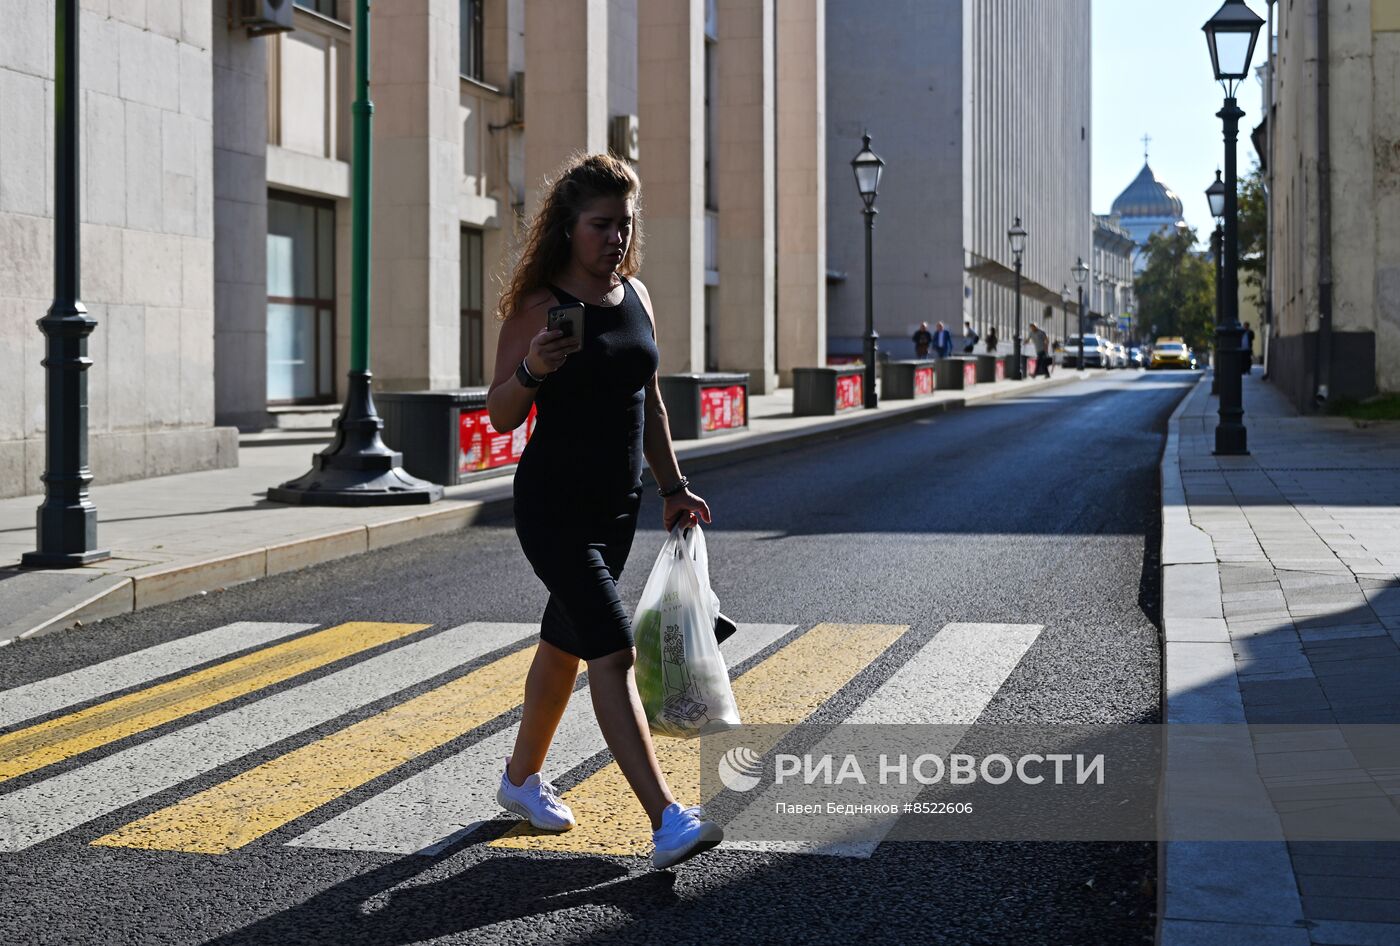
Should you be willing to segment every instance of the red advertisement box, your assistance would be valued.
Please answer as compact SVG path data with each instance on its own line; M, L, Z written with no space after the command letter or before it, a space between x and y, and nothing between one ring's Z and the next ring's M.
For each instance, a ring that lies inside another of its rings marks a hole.
M1026 367L1026 372L1027 376L1032 377L1035 375L1038 364L1038 360L1036 356L1027 356Z
M701 426L704 431L741 428L746 427L746 403L743 385L704 387L700 390Z
M491 425L487 410L462 411L460 417L459 440L459 473L468 473L491 469L518 462L535 427L536 410L533 406L525 421L513 431L499 432Z
M963 363L964 383L964 387L972 387L977 383L976 374L976 363L972 361L966 361Z
M848 374L836 377L836 408L838 412L863 406L863 379L861 374Z
M935 370L931 367L915 369L914 379L916 396L933 394L935 385Z
M998 382L1005 380L1005 364L1004 359L997 359L995 364L996 366L995 377Z

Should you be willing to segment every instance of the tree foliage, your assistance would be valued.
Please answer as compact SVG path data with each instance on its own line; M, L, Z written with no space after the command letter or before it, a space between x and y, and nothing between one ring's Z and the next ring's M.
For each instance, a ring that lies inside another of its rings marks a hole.
M1144 251L1147 257L1146 265L1134 282L1139 305L1138 323L1148 332L1155 325L1155 336L1181 336L1193 349L1201 350L1212 346L1214 336L1215 282L1213 261L1195 251L1197 237L1194 230L1185 227L1152 235Z
M1267 196L1264 177L1257 160L1251 170L1239 183L1238 196L1238 213L1240 269L1240 281L1242 286L1252 290L1252 300L1262 307L1262 291L1266 268L1268 241Z

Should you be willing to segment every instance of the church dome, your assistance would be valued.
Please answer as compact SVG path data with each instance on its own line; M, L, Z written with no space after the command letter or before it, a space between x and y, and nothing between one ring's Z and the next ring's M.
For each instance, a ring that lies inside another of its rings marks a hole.
M1145 163L1137 178L1122 192L1112 205L1112 213L1124 218L1158 218L1181 219L1183 215L1182 201L1173 191L1157 180L1150 166Z

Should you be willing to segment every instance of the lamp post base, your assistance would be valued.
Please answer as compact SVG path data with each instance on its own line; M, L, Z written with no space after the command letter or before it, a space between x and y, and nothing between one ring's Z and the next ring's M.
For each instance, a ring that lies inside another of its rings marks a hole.
M380 438L383 423L375 410L370 389L371 373L351 371L346 402L337 421L335 441L325 450L314 456L312 470L295 479L268 490L268 500L291 504L353 507L358 506L426 504L441 500L443 486L411 476L401 468L402 454L387 447Z
M1218 421L1215 433L1215 455L1228 456L1247 456L1247 430L1243 422L1242 385L1241 369L1244 352L1238 347L1244 329L1237 323L1219 326L1217 335L1218 341L1214 377L1219 393Z
M1235 425L1231 427L1221 425L1216 428L1216 442L1213 454L1219 456L1248 456L1249 452L1247 448L1247 429L1241 425Z
M21 566L28 568L69 568L82 566L105 560L111 557L109 550L66 553L25 552L21 557Z

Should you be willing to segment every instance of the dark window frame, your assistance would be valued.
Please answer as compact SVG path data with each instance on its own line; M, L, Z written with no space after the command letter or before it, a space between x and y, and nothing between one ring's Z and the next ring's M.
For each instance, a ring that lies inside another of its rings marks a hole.
M485 252L484 247L485 231L476 227L462 226L459 241L459 253L475 261L477 300L468 299L468 285L459 286L460 332L474 331L469 346L465 333L458 351L474 350L479 363L472 365L459 363L459 382L462 387L478 387L486 384L484 346ZM466 262L459 262L463 269L469 268ZM472 307L469 303L474 301L476 305Z
M459 75L482 83L484 76L484 0L459 0Z
M294 6L334 21L341 23L348 23L348 17L339 15L341 6L347 0L294 0Z
M269 189L267 199L309 206L322 210L328 210L332 214L330 265L330 283L332 290L330 298L266 295L266 303L271 304L305 306L313 309L313 354L316 394L309 397L267 400L269 406L319 405L337 402L337 381L338 375L336 345L338 321L336 266L336 205L335 201L287 191ZM320 322L323 313L328 313L330 320L330 343L328 352L322 352ZM321 387L321 370L323 353L329 360L330 385L328 390ZM315 262L320 260L319 227L312 227L313 243L311 257ZM313 287L320 280L313 278Z

